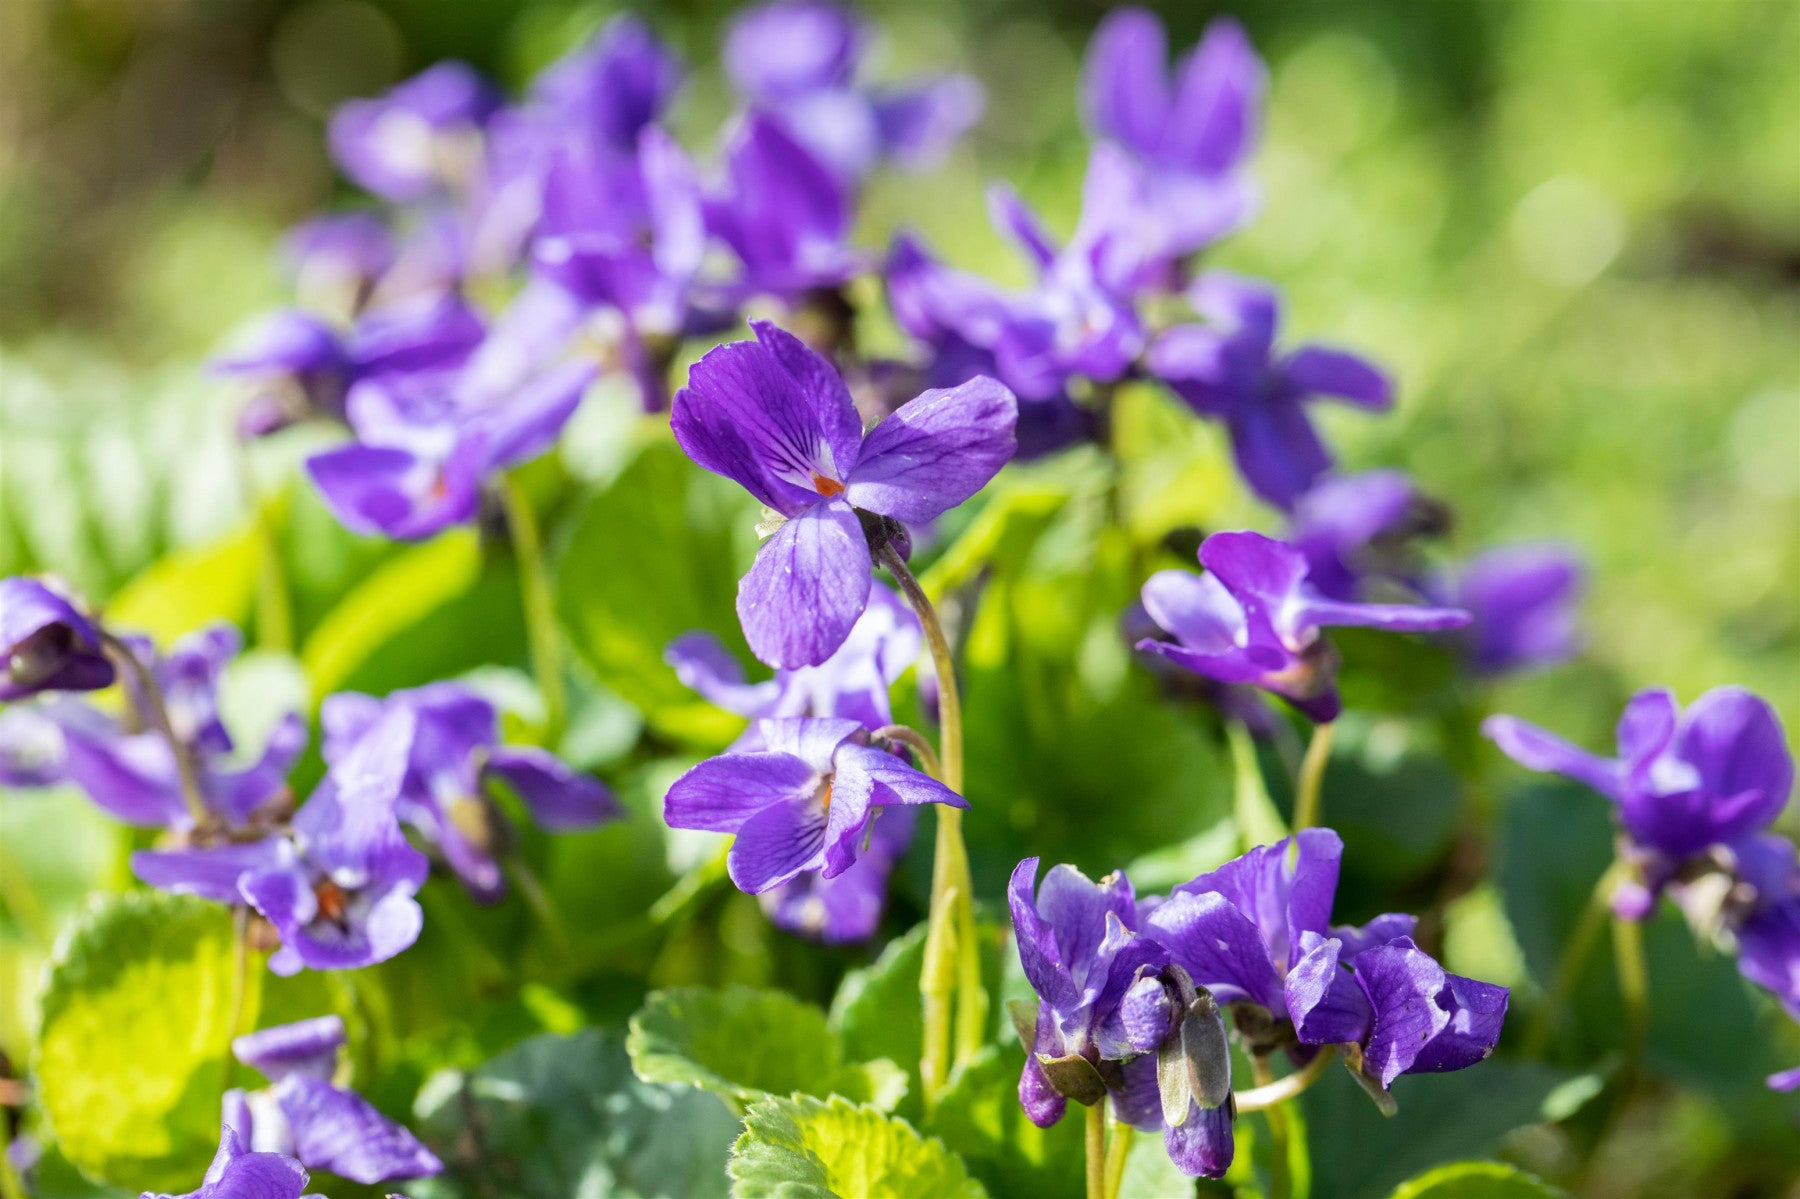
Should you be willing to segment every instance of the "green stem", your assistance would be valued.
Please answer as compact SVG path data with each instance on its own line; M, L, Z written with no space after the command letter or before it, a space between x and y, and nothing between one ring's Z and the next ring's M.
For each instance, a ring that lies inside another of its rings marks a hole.
M1287 1113L1278 1101L1261 1109L1269 1128L1271 1143L1269 1199L1290 1199L1292 1188L1290 1157L1290 1134ZM1267 1055L1253 1055L1251 1061L1253 1075L1258 1085L1257 1090L1276 1085Z
M981 1045L987 998L980 981L969 867L962 831L962 811L938 804L930 914L920 984L924 1018L924 1040L921 1073L926 1107L931 1110L949 1077L951 1051L951 996L961 1000L955 1016L963 1031L956 1044L959 1062L971 1058ZM960 698L951 646L933 605L899 553L890 545L883 545L879 557L898 581L924 632L938 685L942 783L960 796L963 790L963 735Z
M1323 775L1330 756L1335 724L1328 722L1316 725L1301 766L1296 789L1296 799L1293 818L1293 831L1297 832L1318 823L1321 804Z
M1304 1068L1278 1080L1266 1079L1259 1072L1257 1088L1236 1092L1235 1099L1239 1114L1266 1110L1296 1098L1314 1084L1337 1055L1336 1047L1328 1045L1322 1048ZM1266 1073L1267 1061L1262 1058Z
M151 672L133 651L110 632L101 629L100 635L103 646L116 665L131 675L136 684L135 696L138 701L143 722L163 738L173 757L183 798L198 831L208 830L215 822L213 814L206 803L192 756L174 731L163 695Z
M573 947L566 928L554 903L536 874L517 852L508 855L508 872L522 897L543 929L554 953L565 962L573 959Z
M1625 1011L1625 1046L1627 1070L1634 1069L1641 1055L1648 1029L1649 1009L1649 985L1644 953L1642 927L1638 922L1614 916L1612 926L1615 966Z
M544 743L553 749L559 744L566 724L567 701L562 670L562 649L540 529L528 496L515 479L503 476L499 482L499 492L518 566L523 611L532 666L545 707Z
M1610 913L1610 896L1626 867L1616 860L1598 880L1558 963L1550 990L1526 1038L1525 1053L1530 1057L1541 1056L1557 1026Z
M265 500L257 504L256 518L259 566L257 584L256 617L258 640L263 648L282 653L291 653L293 649L293 621L288 586L273 518L273 501Z
M244 905L233 908L233 973L229 1003L229 1031L232 1041L247 1031L243 1026L250 980L250 909ZM235 1053L227 1052L224 1059L223 1089L229 1091L233 1084L237 1063Z
M1120 1190L1135 1131L1132 1126L1115 1120L1112 1124L1106 1157L1104 1188L1104 1199L1120 1199Z
M1105 1199L1106 1151L1105 1142L1106 1104L1103 1100L1086 1107L1085 1131L1086 1199Z

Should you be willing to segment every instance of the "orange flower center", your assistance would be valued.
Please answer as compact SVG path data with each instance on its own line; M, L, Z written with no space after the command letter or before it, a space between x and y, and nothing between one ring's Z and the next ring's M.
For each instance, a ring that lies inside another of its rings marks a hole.
M844 484L835 479L823 475L815 471L812 475L812 483L816 492L822 496L829 498L842 494L845 490Z
M314 888L319 914L324 919L341 924L347 911L347 895L341 887L330 879L321 879Z

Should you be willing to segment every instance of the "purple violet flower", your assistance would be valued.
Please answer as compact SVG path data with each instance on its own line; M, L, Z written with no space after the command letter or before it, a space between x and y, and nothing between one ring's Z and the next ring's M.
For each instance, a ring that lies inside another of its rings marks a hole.
M855 78L869 38L865 24L850 10L822 0L777 0L742 11L734 20L727 35L723 57L728 76L756 111L769 114L845 181L858 181L883 158L892 158L911 169L932 165L980 116L985 102L980 85L965 75L944 75L884 88L858 87Z
M938 803L965 809L968 802L887 750L869 745L866 731L853 719L785 719L761 721L758 732L766 749L750 753L730 753L701 762L674 781L665 799L664 816L669 826L737 834L726 862L731 879L743 891L757 895L810 871L819 871L825 879L835 879L851 868L870 821L886 806Z
M1489 675L1548 667L1575 655L1580 645L1576 607L1584 587L1580 557L1563 547L1551 545L1511 545L1485 552L1464 565L1453 581L1443 581L1434 589L1443 594L1446 602L1469 611L1474 619L1460 639L1472 668L1480 674Z
M0 787L31 789L53 787L66 779L66 751L60 726L42 706L16 705L0 708Z
M228 1124L222 1128L219 1147L199 1189L182 1196L144 1192L140 1199L302 1199L309 1179L308 1171L295 1158L281 1154L249 1151L243 1145L237 1130Z
M328 312L353 315L363 307L378 281L396 261L395 238L385 219L371 211L352 211L322 215L293 226L282 240L281 253L299 295L310 304Z
M361 1184L434 1175L443 1171L442 1162L407 1129L385 1117L359 1093L331 1084L346 1035L343 1021L333 1014L254 1032L234 1039L232 1050L239 1061L264 1073L271 1085L258 1091L230 1090L224 1097L225 1123L236 1130L254 1152L290 1155L309 1169L326 1170Z
M1391 407L1393 384L1378 367L1348 352L1310 344L1278 356L1275 347L1280 305L1276 293L1266 285L1221 272L1210 272L1197 279L1187 294L1194 307L1212 323L1178 325L1159 335L1144 359L1148 372L1166 382L1201 415L1225 422L1241 473L1254 492L1278 508L1289 509L1333 463L1314 428L1306 406L1319 397L1335 398L1373 412Z
M744 295L769 295L791 303L814 289L837 287L863 268L864 258L849 246L853 213L849 190L824 164L773 119L753 113L738 123L725 148L726 170L722 188L705 201L707 229L727 245L742 265L736 288Z
M1427 503L1404 473L1392 470L1379 470L1323 478L1296 500L1286 541L1307 558L1309 584L1319 593L1333 600L1351 601L1363 598L1365 579L1393 580L1411 590L1413 572L1405 545L1420 528L1433 522Z
M417 830L477 899L492 903L505 893L505 882L497 858L513 834L486 790L497 782L513 790L539 825L554 832L588 829L624 814L609 788L591 776L573 771L546 749L500 745L498 715L492 704L459 683L441 682L390 694L385 700L356 693L340 693L326 698L321 713L324 758L332 767L347 760L388 715L409 711L416 723L405 779L395 806L399 822Z
M613 17L596 35L541 72L531 86L531 101L555 114L560 121L590 133L614 148L628 152L636 148L641 132L660 119L682 84L684 67L643 21L629 12Z
M694 462L741 484L783 520L740 585L737 608L750 648L763 662L789 669L820 664L840 647L865 608L872 583L872 555L859 510L907 523L927 522L974 495L1012 457L1017 407L1011 392L990 378L978 378L953 389L926 391L866 434L847 387L831 364L790 334L767 322L752 322L758 340L728 343L712 350L691 369L689 384L674 399L672 427L677 440Z
M889 881L894 868L911 843L918 813L911 807L890 807L872 825L865 844L852 864L842 873L828 879L821 871L802 874L758 896L762 908L775 927L831 945L853 944L874 936L887 905Z
M1586 751L1511 715L1489 717L1482 729L1508 756L1530 769L1559 773L1588 785L1613 802L1640 878L1621 887L1613 896L1614 911L1630 919L1647 918L1661 890L1687 863L1712 847L1740 842L1768 827L1784 809L1793 783L1793 764L1778 717L1765 701L1742 688L1724 687L1708 691L1682 713L1671 691L1650 688L1635 695L1617 724L1618 758L1605 758Z
M100 690L114 683L115 671L104 650L98 627L58 590L43 580L24 577L0 578L0 702L10 703L42 692Z
M1696 927L1712 925L1716 938L1736 954L1741 975L1771 993L1793 1020L1800 1021L1800 865L1793 842L1768 832L1744 839L1718 856L1724 859L1723 879L1729 888L1716 914L1697 910L1683 893L1690 888L1678 884L1672 888Z
M1333 721L1341 710L1333 652L1319 631L1326 626L1364 626L1403 632L1435 631L1467 625L1469 614L1455 609L1346 602L1326 598L1309 587L1307 560L1297 549L1259 534L1245 531L1214 534L1201 547L1198 558L1208 573L1198 576L1176 570L1159 571L1145 583L1141 598L1152 619L1176 638L1176 644L1149 638L1138 643L1137 648L1166 658L1194 672L1224 683L1250 683L1279 695L1316 722Z
M272 924L283 942L268 963L277 974L292 975L302 969L352 969L384 961L413 944L422 928L423 914L414 896L429 872L427 858L404 840L395 813L408 771L418 720L409 708L388 714L339 761L293 818L290 834L216 847L137 852L132 857L133 872L149 885L229 903L247 902Z
M1142 8L1122 8L1111 12L1094 32L1082 74L1083 113L1095 133L1127 151L1137 176L1127 221L1138 227L1137 236L1155 245L1155 255L1168 259L1182 258L1242 226L1256 213L1261 193L1244 169L1259 140L1268 74L1240 26L1226 18L1211 23L1197 46L1178 61L1170 78L1165 34L1159 18Z
M334 159L349 178L368 191L394 203L411 203L462 190L470 183L480 162L482 128L501 103L495 90L466 64L446 60L397 85L380 98L347 102L332 116L328 138Z

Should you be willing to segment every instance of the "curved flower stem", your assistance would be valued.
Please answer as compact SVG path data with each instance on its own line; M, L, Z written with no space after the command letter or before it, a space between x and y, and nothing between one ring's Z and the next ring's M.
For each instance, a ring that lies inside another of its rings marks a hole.
M1316 725L1302 762L1297 784L1292 828L1295 833L1318 823L1321 806L1323 776L1330 756L1335 725L1331 721Z
M1242 1113L1267 1110L1295 1098L1311 1087L1321 1076L1337 1055L1337 1047L1328 1045L1322 1048L1305 1067L1278 1080L1274 1080L1266 1057L1252 1058L1258 1084L1254 1089L1236 1092L1235 1098L1238 1111Z
M1085 1127L1086 1199L1105 1199L1106 1150L1105 1143L1106 1103L1101 1101L1086 1107Z
M1610 896L1626 869L1622 862L1615 860L1598 880L1559 960L1550 990L1532 1025L1525 1042L1525 1051L1529 1056L1538 1057L1548 1045L1610 913Z
M215 823L213 814L206 803L195 765L188 748L175 733L163 695L150 670L130 648L111 633L102 628L100 638L107 653L122 670L128 672L136 685L135 692L127 691L135 699L144 723L164 739L173 757L183 798L197 829L205 830Z
M943 773L941 762L929 741L919 732L905 725L891 724L875 731L871 736L872 740L893 742L904 745L919 757L927 772L941 781Z
M536 873L524 860L522 855L514 851L507 855L507 868L513 882L528 907L543 929L554 953L565 962L573 958L573 948L565 925L554 903Z
M1261 1108L1269 1128L1271 1143L1269 1199L1289 1199L1292 1192L1290 1161L1290 1133L1287 1113L1278 1101ZM1276 1086L1268 1056L1254 1054L1251 1060L1253 1075L1258 1084L1256 1091L1260 1092L1267 1088ZM1297 1073L1289 1078L1299 1078Z
M532 667L544 703L545 717L543 736L545 745L553 749L560 743L565 726L567 702L562 671L562 650L540 529L528 496L514 479L502 475L496 482L519 571L521 597Z
M246 1031L243 1026L250 980L250 909L246 906L238 905L233 907L233 972L228 1013L228 1026L231 1038L235 1039ZM237 1064L236 1054L228 1050L224 1058L223 1090L229 1091L233 1085Z
M956 1018L962 1029L957 1045L959 1061L973 1055L981 1045L987 999L980 980L968 860L961 829L962 811L938 804L930 915L920 983L924 1017L924 1040L921 1076L927 1109L932 1108L949 1075L951 1052L951 995L960 992ZM896 579L921 624L932 658L938 686L941 753L940 781L960 795L963 789L963 745L960 697L951 646L933 605L897 550L884 543L878 555Z
M1648 1029L1649 1009L1649 985L1644 953L1642 927L1638 922L1615 916L1612 921L1615 968L1624 1006L1625 1020L1625 1055L1627 1073L1634 1071L1640 1058Z
M1120 1199L1120 1189L1135 1131L1131 1125L1115 1120L1112 1124L1106 1159L1104 1186L1104 1199Z

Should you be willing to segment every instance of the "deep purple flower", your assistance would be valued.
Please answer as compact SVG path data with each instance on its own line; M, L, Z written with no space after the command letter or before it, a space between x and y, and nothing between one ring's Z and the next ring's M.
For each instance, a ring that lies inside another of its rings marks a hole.
M1406 632L1439 630L1467 625L1469 614L1454 609L1347 602L1325 598L1308 585L1308 563L1298 549L1248 531L1213 534L1202 546L1198 557L1208 573L1198 576L1170 569L1156 573L1145 583L1141 599L1152 618L1178 640L1174 643L1146 638L1136 648L1165 657L1197 673L1224 683L1250 683L1280 695L1314 721L1331 721L1341 712L1333 653L1319 631L1326 626L1364 626Z
M719 707L752 720L752 725L731 748L741 751L759 750L756 721L794 717L835 717L853 719L871 731L892 723L889 686L917 661L924 641L916 616L886 585L873 584L868 603L841 646L821 665L776 671L772 680L749 684L740 665L716 638L705 632L687 633L670 644L664 656L682 682Z
M494 706L459 683L441 682L390 694L385 700L357 693L340 693L326 698L321 710L325 761L334 766L347 760L387 715L410 711L416 723L405 779L395 806L398 820L420 832L475 897L488 902L500 898L506 887L496 856L505 849L512 832L487 792L496 782L513 790L539 825L554 831L586 830L623 813L610 789L592 776L573 771L551 753L535 747L500 746L498 716Z
M750 753L731 753L701 762L672 783L664 804L665 820L673 827L737 834L728 855L728 871L736 886L749 893L764 893L808 871L820 871L825 879L837 878L852 866L871 819L887 806L938 803L965 809L968 802L890 752L868 744L866 731L856 721L841 719L786 719L761 721L759 730L765 749Z
M480 161L482 128L500 104L499 96L487 82L464 63L446 60L398 85L379 98L347 102L333 116L328 134L332 155L347 176L368 191L396 203L410 203L458 190L469 184Z
M1614 894L1614 907L1621 915L1639 919L1648 916L1662 887L1689 861L1712 846L1739 842L1768 827L1785 807L1793 780L1793 765L1778 717L1766 702L1742 688L1722 687L1705 693L1682 713L1672 693L1664 689L1643 690L1629 702L1617 725L1618 758L1605 758L1581 749L1533 725L1510 716L1490 717L1482 729L1507 755L1530 769L1562 774L1586 784L1614 802L1619 822L1629 838L1640 877Z
M1735 952L1742 975L1770 992L1793 1019L1800 1022L1800 866L1793 843L1776 834L1765 833L1742 840L1728 850L1730 887L1721 917L1721 939Z
M746 296L764 294L792 302L813 289L837 287L863 268L864 258L848 245L853 216L850 191L819 159L773 119L753 113L737 124L726 145L724 187L706 200L707 230L727 245L742 266L736 288Z
M251 1152L244 1147L237 1130L228 1124L222 1129L219 1147L199 1189L181 1196L144 1192L140 1199L301 1199L309 1180L308 1171L292 1157L276 1153Z
M1189 290L1189 300L1211 323L1178 325L1160 334L1144 360L1150 373L1166 382L1200 414L1225 422L1239 467L1250 488L1267 501L1286 510L1332 465L1332 458L1314 428L1306 406L1318 397L1334 398L1371 411L1383 411L1392 404L1392 383L1380 369L1358 356L1311 343L1283 355L1275 352L1280 303L1274 291L1264 284L1219 272L1203 274Z
M1084 66L1082 85L1084 114L1095 132L1129 150L1142 176L1134 219L1170 258L1190 254L1243 224L1255 211L1260 194L1242 170L1259 142L1267 74L1240 26L1226 18L1211 23L1200 43L1177 63L1172 80L1168 72L1166 39L1160 19L1144 9L1124 8L1112 11L1095 31Z
M758 340L729 343L711 350L691 371L689 385L675 397L671 427L686 453L703 467L735 480L784 519L740 585L737 608L751 649L764 662L789 669L820 664L841 645L865 607L872 582L872 559L858 509L910 524L928 521L966 500L989 481L1013 454L1016 405L1011 392L990 378L975 379L955 389L926 391L879 424L866 435L848 389L832 365L791 335L767 322L752 323Z
M596 35L541 72L531 86L531 100L554 113L559 121L593 134L615 148L629 152L636 148L641 133L661 117L683 80L683 66L642 20L627 12L612 18Z
M1469 610L1474 620L1461 636L1471 667L1485 675L1548 667L1571 657L1579 647L1576 606L1583 590L1581 559L1565 548L1553 545L1513 545L1489 551L1468 562L1453 579L1437 586L1448 604Z
M97 626L58 590L43 580L24 577L0 578L0 702L10 703L41 692L98 690L113 684L115 669L105 653Z
M262 1072L272 1085L256 1091L233 1089L224 1096L225 1124L237 1130L255 1152L291 1155L307 1168L325 1170L363 1184L438 1174L443 1168L441 1161L408 1130L385 1117L358 1093L332 1084L340 1049L347 1042L343 1021L334 1014L254 1032L234 1039L232 1049L238 1060Z
M868 39L868 30L853 12L823 0L777 0L748 9L734 19L724 46L725 69L737 88L757 110L771 115L846 181L860 180L881 158L890 157L909 167L929 166L980 117L984 102L981 87L966 75L944 75L881 89L856 85L856 76Z
M426 857L406 842L395 814L409 768L417 720L409 708L387 715L336 764L292 820L291 833L222 847L139 852L132 856L133 872L150 885L230 903L247 902L273 925L283 942L268 963L277 974L289 975L304 969L353 969L386 960L413 944L422 928L423 914L414 897L429 871Z
M224 669L241 648L241 636L230 625L218 624L185 637L162 656L140 638L125 638L126 645L145 665L162 696L173 734L192 764L203 802L222 830L242 830L279 803L287 791L287 775L307 743L306 723L298 713L286 713L271 729L260 753L245 760L218 716L217 692ZM140 826L190 830L195 820L184 796L175 756L163 734L73 699L62 699L36 709L33 716L55 728L54 738L40 729L35 738L44 783L67 781L81 788L97 805L124 822ZM143 712L145 701L128 675L125 688L135 710ZM13 751L31 753L29 745Z
M890 875L911 842L916 822L916 809L890 806L873 824L865 846L845 872L828 878L821 872L804 873L758 896L759 902L773 924L791 933L834 945L862 942L875 934L887 903Z
M306 466L328 507L353 532L405 540L428 537L451 525L467 523L477 516L482 483L492 474L540 455L554 443L598 372L594 363L555 354L536 360L524 354L517 343L496 333L488 338L461 370L386 375L357 382L348 395L345 413L358 441L308 458Z

